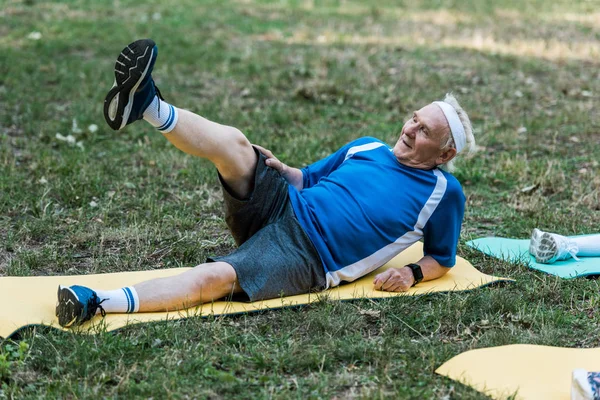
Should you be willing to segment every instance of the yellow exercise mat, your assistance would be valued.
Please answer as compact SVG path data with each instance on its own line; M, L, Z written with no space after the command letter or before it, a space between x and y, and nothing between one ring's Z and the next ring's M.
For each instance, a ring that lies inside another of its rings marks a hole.
M442 278L432 281L421 283L406 293L392 293L374 290L372 282L375 275L387 268L403 266L422 257L422 243L417 242L378 270L352 283L343 285L317 294L306 294L255 302L219 301L177 312L125 314L108 314L103 322L108 331L117 329L129 323L135 323L182 318L199 315L217 315L241 313L306 304L313 302L324 296L334 300L341 300L361 298L381 298L402 295L416 295L433 292L470 290L497 281L510 280L482 274L465 260L457 256L457 264ZM148 279L170 276L181 273L189 268L170 269L90 275L39 277L0 277L0 337L9 337L21 328L31 325L46 325L60 328L54 314L58 285L82 285L96 289L107 290L133 285ZM80 330L86 330L103 319L98 316L82 326Z
M571 377L574 369L581 368L591 371L600 371L600 348L587 349L564 348L533 345L516 344L468 351L454 357L438 368L435 372L467 385L495 399L505 399L516 393L515 400L570 400Z

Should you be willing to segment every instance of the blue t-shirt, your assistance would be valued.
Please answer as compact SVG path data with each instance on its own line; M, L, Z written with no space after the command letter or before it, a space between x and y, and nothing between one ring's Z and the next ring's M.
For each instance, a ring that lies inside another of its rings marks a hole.
M349 143L333 154L302 169L304 188L300 191L290 185L289 194L296 216L317 250L324 265L328 287L336 286L342 281L352 281L377 269L405 249L422 238L424 242L424 254L432 257L441 265L451 268L455 263L456 252L464 211L465 197L458 181L450 174L439 169L425 170L405 166L398 161L389 146L375 138L365 137Z

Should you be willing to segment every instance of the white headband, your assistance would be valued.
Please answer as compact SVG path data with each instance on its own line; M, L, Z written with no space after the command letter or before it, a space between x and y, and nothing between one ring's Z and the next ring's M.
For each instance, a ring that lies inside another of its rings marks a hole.
M433 103L438 105L443 112L450 127L451 133L456 147L457 153L460 153L466 145L466 137L463 125L454 107L447 103L442 101L435 101Z

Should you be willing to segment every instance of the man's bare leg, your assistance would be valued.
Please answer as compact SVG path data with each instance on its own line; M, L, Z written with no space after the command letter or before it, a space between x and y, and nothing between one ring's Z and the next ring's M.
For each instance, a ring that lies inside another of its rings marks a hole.
M142 39L134 42L125 47L118 56L115 65L115 83L106 96L104 103L104 117L109 126L116 131L141 119L146 120L160 131L177 147L187 153L208 159L214 163L222 177L237 196L244 197L248 196L253 186L252 180L257 158L250 143L238 129L213 122L187 111L176 108L164 101L152 78L152 73L158 54L158 46L150 39Z
M181 274L169 277L150 280L134 285L140 301L139 312L168 311L182 309L217 300L233 293L238 293L242 291L236 280L236 272L230 264L223 262L217 262L206 264L202 264Z
M164 135L169 141L179 149L189 154L210 160L215 166L224 180L235 195L241 198L247 198L253 188L253 180L257 159L254 149L249 141L239 129L213 122L203 117L186 110L178 109L179 117L174 129Z
M174 276L154 279L142 282L130 287L107 291L95 290L81 286L59 287L56 314L61 326L68 327L82 323L90 319L98 313L118 313L170 311L184 309L208 302L215 301L230 294L243 292L237 281L236 272L230 264L223 262L214 263L201 264L190 270Z

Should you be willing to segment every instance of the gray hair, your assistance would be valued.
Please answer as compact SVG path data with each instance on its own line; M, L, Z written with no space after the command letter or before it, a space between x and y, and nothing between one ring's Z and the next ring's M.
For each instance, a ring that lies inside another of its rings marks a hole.
M443 101L451 105L456 111L465 131L466 143L465 147L461 153L462 156L474 152L476 147L475 140L472 129L472 126L468 115L460 105L455 97L451 93L447 93ZM442 147L442 149L451 148L456 148L452 134L450 133L446 142ZM451 172L455 169L454 162L455 158L440 166Z

